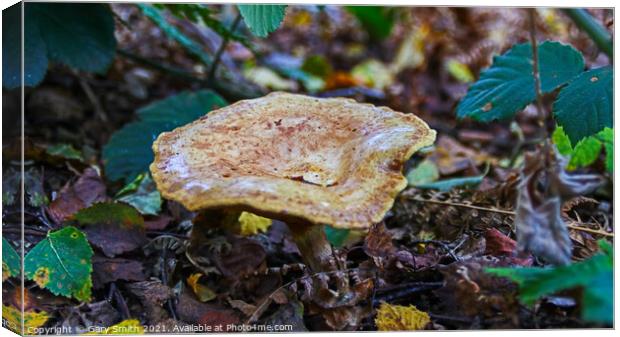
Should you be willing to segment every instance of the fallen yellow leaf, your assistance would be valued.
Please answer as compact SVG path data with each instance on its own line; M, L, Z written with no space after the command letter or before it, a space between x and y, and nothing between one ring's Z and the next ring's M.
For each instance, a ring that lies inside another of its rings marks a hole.
M408 306L392 305L386 303L382 303L378 311L377 316L375 319L375 323L379 331L391 331L414 330L422 330L430 321L430 316L425 312L419 310L413 305Z

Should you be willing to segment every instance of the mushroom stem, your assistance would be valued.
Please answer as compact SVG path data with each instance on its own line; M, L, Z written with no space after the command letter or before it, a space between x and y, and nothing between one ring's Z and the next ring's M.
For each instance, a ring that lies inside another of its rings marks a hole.
M304 263L314 272L325 272L337 270L338 268L335 261L331 244L328 241L322 226L307 224L303 225L299 224L294 226L289 226L293 235L293 238L301 254Z

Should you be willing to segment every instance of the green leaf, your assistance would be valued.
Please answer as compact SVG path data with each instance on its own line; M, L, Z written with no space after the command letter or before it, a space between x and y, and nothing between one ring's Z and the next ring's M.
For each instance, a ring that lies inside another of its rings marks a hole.
M603 143L605 149L606 155L605 163L607 171L613 174L613 168L614 160L613 162L614 154L614 132L612 128L606 127L600 132L595 136Z
M561 125L573 144L588 136L596 134L605 127L613 127L613 72L612 67L608 66L587 71L578 76L560 91L553 105L553 113L559 125Z
M72 160L76 160L84 163L84 159L82 155L82 152L74 148L73 145L69 144L61 143L63 144L58 144L50 146L46 148L46 153L50 155L60 157L66 159Z
M558 292L562 290L581 287L583 291L582 304L582 315L585 320L609 323L613 323L613 254L611 246L606 241L600 240L599 245L602 252L582 262L576 263L570 265L551 268L490 268L485 271L498 276L506 277L517 283L519 287L521 301L527 305L533 305L540 297Z
M447 62L446 67L447 71L456 79L460 82L464 83L468 83L474 81L475 79L471 71L467 65L455 59L451 59Z
M45 42L48 56L51 60L61 62L77 69L93 72L103 72L107 70L115 55L116 42L114 34L114 21L110 7L105 4L36 3L27 3L26 8L26 20L36 20L42 38Z
M573 150L571 158L568 167L570 169L581 167L585 167L591 164L597 160L602 150L602 143L597 139L593 137L587 137L578 142Z
M199 58L202 63L209 66L212 62L212 58L204 49L201 45L193 40L167 21L161 11L155 7L148 4L136 4L141 9L142 13L152 21L169 37L174 40L195 56Z
M428 159L423 161L407 174L406 178L407 178L409 186L416 186L434 182L438 179L440 174L438 169L434 162Z
M479 80L472 85L457 107L457 116L461 118L470 117L476 120L486 122L511 118L517 112L523 109L536 98L535 91L535 82L532 70L532 49L529 43L515 45L503 55L494 57L492 66L481 73ZM584 61L582 55L572 47L556 42L546 41L539 45L539 69L541 84L541 92L547 93L552 91L564 84L584 70Z
M104 146L103 155L107 177L112 181L122 179L128 183L135 179L140 173L148 171L150 164L153 160L153 153L151 147L153 142L161 132L169 131L177 127L191 122L212 110L227 105L226 101L218 95L208 90L203 90L196 92L184 92L153 103L137 111L141 121L130 123L112 135L108 143Z
M57 231L48 233L46 238L41 241L26 255L24 264L25 274L28 279L33 280L42 288L47 289L56 295L71 296L81 301L89 301L91 294L92 282L91 277L93 252L84 234L75 227L69 226Z
M140 174L135 180L123 188L119 193L116 200L124 202L136 208L140 213L150 215L157 215L161 209L162 198L153 181L149 174Z
M490 169L490 165L486 165L485 172L477 176L447 179L423 184L416 185L415 187L421 189L436 189L443 192L447 192L456 187L465 187L469 188L474 187L480 184L485 176L487 175Z
M43 79L47 69L48 59L59 62L80 70L95 72L104 72L110 66L115 54L116 42L114 34L114 20L109 6L105 4L40 3L26 3L24 9L24 86L37 86ZM21 34L21 13L20 6L12 6L3 16L3 30L3 40L7 42L3 47L3 82L4 87L11 88L19 86L21 82L20 76Z
M326 236L328 240L333 246L338 247L342 247L343 245L350 233L350 229L344 229L336 228L326 225L324 228Z
M189 20L194 23L201 23L210 28L222 37L239 42L252 51L253 47L246 37L236 34L228 29L225 25L217 19L213 17L214 15L213 11L203 4L180 4L176 3L174 4L153 4L154 7L160 9L167 9L174 15L180 18Z
M387 38L390 34L394 25L395 21L396 12L393 8L381 6L346 6L347 11L353 14L368 33L371 39L376 40L381 40Z
M254 4L250 5L237 5L238 8L246 24L254 35L261 37L267 37L270 33L274 31L279 27L283 20L286 12L287 5L261 5Z
M2 240L2 280L4 281L10 277L18 277L21 273L21 258L19 254L15 250L9 242L3 237Z
M9 7L9 8L3 11L3 45L2 49L3 55L3 86L10 89L19 87L22 83L21 74L21 43L22 39L21 32L22 23L21 18L21 3ZM38 85L43 79L47 70L48 62L47 52L45 44L39 32L39 27L35 20L27 18L24 24L24 86L28 86L32 87Z
M130 251L142 246L146 240L144 223L144 219L137 210L129 205L121 203L98 203L77 212L74 217L87 234L89 242L101 249L106 256L111 257Z
M603 148L605 148L606 155L605 160L606 169L613 174L613 129L607 127L595 135L587 137L578 142L574 149L572 148L569 137L564 132L562 126L557 126L552 136L553 141L561 154L570 158L568 165L568 169L572 170L590 165L598 159Z
M565 156L569 156L572 155L573 149L570 140L566 134L561 126L556 126L556 127L552 135L552 140L554 144L555 144L557 148L559 153Z

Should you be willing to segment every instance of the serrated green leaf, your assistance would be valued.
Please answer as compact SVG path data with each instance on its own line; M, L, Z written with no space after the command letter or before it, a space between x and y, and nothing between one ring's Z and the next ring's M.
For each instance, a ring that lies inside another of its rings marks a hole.
M396 13L393 8L382 6L346 6L347 11L353 14L368 33L371 39L380 40L387 38L390 34L394 25Z
M24 263L25 274L27 278L36 282L41 288L45 288L55 294L75 298L81 301L89 301L91 294L92 282L91 277L93 252L84 234L75 227L69 226L57 231L48 233L45 239L40 242L26 255Z
M559 125L561 125L573 144L588 136L593 135L600 131L605 127L613 127L613 69L609 66L587 71L578 76L560 91L553 105L553 113Z
M259 37L266 37L280 26L285 16L287 5L267 5L249 4L247 5L237 5L238 8L246 24L252 33Z
M22 2L10 7L3 11L3 45L2 49L3 55L3 86L10 89L19 87L22 83L21 72L21 43L22 39L21 32L22 25L21 16L21 8ZM39 27L36 21L27 17L24 23L24 72L23 85L32 87L38 85L43 79L47 70L48 62L47 52L45 44L39 32Z
M554 131L552 135L552 140L558 150L558 152L564 156L568 156L572 155L573 149L570 140L566 134L561 126L557 126Z
M24 3L24 86L36 86L42 81L47 70L48 59L59 62L80 70L95 72L103 72L110 66L115 54L116 42L114 34L114 22L109 5L103 4L38 3ZM21 13L20 6L14 6L8 11L3 13L3 29L7 28L3 33L3 40L7 42L3 47L3 80L3 85L8 88L14 88L21 84L20 56L21 52Z
M153 142L161 132L168 131L197 119L212 110L227 105L226 101L218 95L208 90L203 90L196 92L184 92L153 103L137 111L141 121L130 123L112 135L108 143L104 146L103 153L106 175L112 181L122 179L128 183L135 179L140 173L148 171L149 166L153 159L153 153L151 147Z
M149 174L141 174L131 183L121 190L117 196L116 200L121 201L130 205L137 209L140 213L150 215L157 215L161 209L162 198L153 181Z
M144 219L137 210L129 205L121 203L98 203L77 212L74 217L86 233L89 242L101 249L106 256L111 257L130 251L142 246L146 240L144 223Z
M21 273L21 258L19 254L15 250L9 242L3 237L2 240L2 280L4 281L10 277L18 277Z
M578 142L572 152L571 158L569 162L568 168L571 169L588 166L597 160L602 150L602 144L599 140L594 137L587 137Z
M606 127L600 132L596 136L601 142L602 140L605 150L606 156L605 161L605 165L608 172L613 173L614 160L614 132L612 128Z
M551 268L487 268L486 272L499 276L507 277L519 285L519 297L524 304L531 305L543 296L552 294L562 290L581 287L583 291L582 306L582 315L585 320L609 323L613 323L613 254L611 246L606 241L600 240L599 245L602 252L582 262L576 263L570 265Z
M568 165L568 169L573 170L577 168L588 166L597 160L603 148L605 148L605 161L606 169L613 174L613 129L607 127L595 135L587 137L578 142L573 150L569 137L564 132L562 127L558 126L554 132L552 137L553 141L561 154L570 158Z
M41 37L45 42L48 57L52 60L61 62L77 69L93 72L102 72L107 70L115 55L116 41L114 34L114 20L109 5L103 4L39 3L27 3L25 8L26 14L26 19L37 20Z
M515 45L503 55L494 57L492 66L481 73L480 79L471 86L466 95L460 102L457 108L457 116L461 118L470 117L476 120L486 122L511 118L535 99L535 82L532 69L532 49L529 43ZM584 67L584 61L582 55L572 47L556 42L546 41L539 45L539 72L541 84L541 92L546 93L551 92L567 82L582 71Z

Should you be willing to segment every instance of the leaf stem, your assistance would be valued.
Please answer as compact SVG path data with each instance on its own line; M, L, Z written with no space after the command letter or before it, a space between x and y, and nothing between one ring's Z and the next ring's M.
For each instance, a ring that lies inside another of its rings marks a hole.
M607 30L588 13L585 9L577 8L568 8L562 10L577 26L581 30L585 32L594 42L600 50L606 54L613 61L613 41L611 36Z
M528 10L530 40L532 48L532 59L533 73L535 85L536 101L536 105L539 117L539 126L544 130L545 134L545 138L547 138L547 128L545 127L546 117L546 113L543 106L542 99L541 87L539 70L539 66L538 47L536 37L536 9L530 8Z
M215 78L215 74L221 58L224 51L227 46L230 39L230 35L223 35L221 43L217 51L213 62L210 69L208 76L208 81L211 82ZM235 34L234 33L241 20L241 14L239 13L234 20L231 26L230 30L231 34Z

